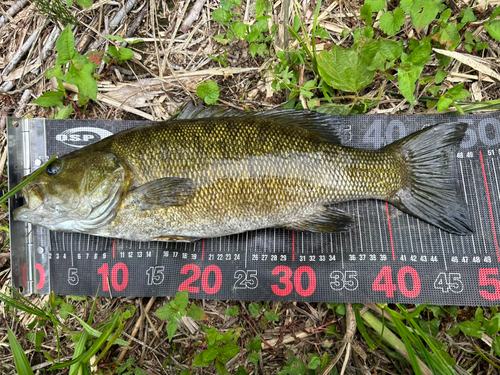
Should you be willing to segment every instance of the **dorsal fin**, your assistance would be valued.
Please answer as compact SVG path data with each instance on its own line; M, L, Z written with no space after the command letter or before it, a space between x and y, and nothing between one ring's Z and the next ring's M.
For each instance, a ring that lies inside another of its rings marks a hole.
M222 117L254 118L259 117L265 118L266 120L279 122L284 124L297 126L307 130L320 136L326 141L332 143L341 144L341 132L340 123L337 117L310 111L303 111L291 109L277 109L250 113L233 109L226 109L213 106L206 108L189 102L173 120L183 120Z

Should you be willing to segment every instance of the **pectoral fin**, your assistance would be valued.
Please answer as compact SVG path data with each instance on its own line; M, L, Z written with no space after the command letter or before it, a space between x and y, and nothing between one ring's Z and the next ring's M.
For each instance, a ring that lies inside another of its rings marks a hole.
M125 204L127 206L133 204L140 204L141 210L148 210L164 208L170 206L181 206L187 204L194 195L195 191L194 185L192 179L168 177L149 182L136 188L132 189L128 192Z
M331 207L325 207L320 212L300 222L291 223L283 227L286 229L298 231L323 232L336 232L347 231L353 222L353 218L341 211Z

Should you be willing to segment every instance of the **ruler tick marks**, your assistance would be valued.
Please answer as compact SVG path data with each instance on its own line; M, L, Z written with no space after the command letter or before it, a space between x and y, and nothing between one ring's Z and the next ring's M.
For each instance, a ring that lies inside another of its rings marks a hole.
M387 203L386 201L387 222L388 222L389 233L391 246L393 262L395 260L395 256L393 240L391 225L389 209L388 201Z
M412 237L410 221L409 215L406 215L407 222L408 226L408 230L410 242L411 252L414 253L413 241Z
M481 207L479 199L479 193L478 195L477 185L474 173L471 174L473 183L473 185L476 199L477 209L480 215L481 213ZM481 234L485 234L486 232L483 227L483 220L479 220L479 222L481 229ZM487 248L485 240L486 235L481 235L483 242L483 247L486 251ZM471 170L473 170L472 160L470 160ZM474 245L474 253L476 253L476 249ZM473 239L474 237L476 235L473 235ZM478 240L479 242L479 237Z
M359 248L362 253L364 251L363 246L362 236L361 225L359 209L359 201L356 201L357 214L358 222L358 228L359 232L360 244Z
M448 270L447 265L445 251L444 241L443 240L441 231L439 231L439 235L441 243L442 250L443 254L443 258L446 272Z
M202 260L204 260L205 250L205 238L203 238L202 241Z
M461 159L459 162L461 173L462 185L464 193L465 201L468 206L468 204L467 194L465 182L463 168Z
M500 262L500 254L497 240L493 214L488 186L484 164L483 159L482 153L480 150L479 153L481 164L484 181L489 210L491 222L492 229L497 257L498 262Z

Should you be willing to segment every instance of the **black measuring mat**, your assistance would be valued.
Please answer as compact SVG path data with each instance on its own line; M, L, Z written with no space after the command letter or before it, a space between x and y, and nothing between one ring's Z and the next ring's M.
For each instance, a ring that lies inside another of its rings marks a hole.
M74 295L94 295L98 289L101 296L165 296L186 289L193 298L252 300L283 300L325 302L381 302L424 303L455 305L496 305L500 299L500 257L497 233L500 229L500 183L498 179L500 160L500 114L495 112L478 115L364 115L344 117L332 116L331 126L336 128L346 146L371 149L377 149L429 125L443 122L462 121L469 124L465 139L455 153L456 183L461 203L466 206L471 218L474 234L467 236L452 235L404 213L387 203L373 200L353 201L336 206L354 216L354 224L349 232L326 234L290 231L273 228L220 238L205 239L192 243L136 242L78 234L48 232L41 228L13 221L12 246L13 283L30 291ZM23 120L18 129L9 124L9 181L13 186L24 173L33 170L56 152L62 155L108 135L144 122L118 121L71 121L31 119Z

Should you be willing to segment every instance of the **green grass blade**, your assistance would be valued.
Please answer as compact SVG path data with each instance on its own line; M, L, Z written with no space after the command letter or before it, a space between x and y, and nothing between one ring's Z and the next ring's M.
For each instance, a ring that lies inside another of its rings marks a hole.
M422 374L416 355L414 348L411 344L409 336L413 335L408 329L391 309L386 308L385 311L387 311L394 321L394 323L403 342L410 359L411 364L414 370L416 375L422 375Z
M28 360L24 351L12 331L7 326L8 332L8 337L10 345L13 355L16 367L17 373L25 375L34 375Z
M76 318L88 333L93 336L97 338L99 338L100 337L102 333L98 330L93 328L88 324L76 315L74 314L69 314ZM116 344L120 345L121 346L127 346L130 344L126 341L121 339L117 339Z
M377 346L371 339L365 327L358 308L355 306L353 306L357 327L360 332L369 346L370 350L373 350L377 348Z
M117 322L120 317L119 315L116 315L112 321L107 324L105 329L102 333L100 337L94 342L92 346L85 354L81 360L83 364L88 363L92 357L96 354L108 339L115 327Z
M23 181L0 198L0 204L4 202L13 196L35 178L44 171L47 166L59 155L55 154L52 158L47 161L43 166L38 169L33 173L27 179Z

